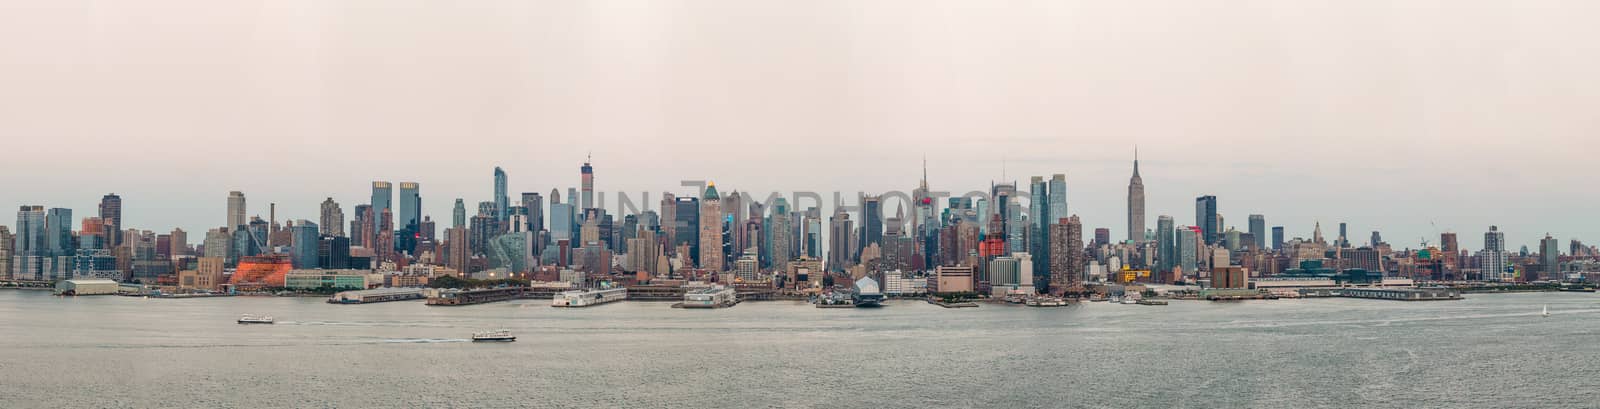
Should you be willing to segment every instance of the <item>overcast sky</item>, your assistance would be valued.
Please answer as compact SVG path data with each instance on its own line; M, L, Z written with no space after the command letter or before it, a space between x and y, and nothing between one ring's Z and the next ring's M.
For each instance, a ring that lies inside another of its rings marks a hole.
M1351 0L887 1L413 1L168 1L0 0L0 204L74 208L77 217L90 216L103 193L122 194L127 227L198 232L223 224L227 191L244 190L255 215L278 202L280 219L316 219L318 202L332 195L351 216L373 180L421 182L425 213L447 222L453 200L490 201L493 166L506 168L513 193L575 186L585 153L593 152L599 191L685 191L679 179L712 179L725 191L868 191L915 188L924 154L935 190L985 190L991 180L1066 173L1071 212L1124 238L1126 186L1135 144L1141 152L1151 228L1162 213L1192 225L1194 196L1214 193L1229 224L1243 227L1251 212L1302 237L1320 220L1331 241L1339 221L1351 222L1351 240L1363 244L1375 228L1399 248L1437 240L1439 230L1460 232L1463 246L1478 249L1487 226L1498 223L1513 246L1534 245L1543 234L1600 242L1596 181L1600 121L1600 1Z

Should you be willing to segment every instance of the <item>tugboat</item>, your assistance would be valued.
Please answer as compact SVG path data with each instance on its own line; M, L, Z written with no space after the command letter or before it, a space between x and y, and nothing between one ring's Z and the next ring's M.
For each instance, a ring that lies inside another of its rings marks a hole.
M274 324L274 318L269 315L258 316L249 314L243 314L237 321L238 324Z
M472 338L472 342L514 342L517 338L509 332L511 331L502 329L501 330L473 333Z

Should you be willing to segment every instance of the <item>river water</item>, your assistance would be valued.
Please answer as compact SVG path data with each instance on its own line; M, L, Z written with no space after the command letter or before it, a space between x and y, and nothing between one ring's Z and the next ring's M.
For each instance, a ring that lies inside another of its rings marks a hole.
M988 305L973 309L945 309L915 301L894 301L880 309L818 309L799 302L751 302L720 310L673 310L668 303L626 302L581 309L555 309L542 299L457 307L428 307L419 302L329 306L319 298L248 297L166 300L108 296L63 298L36 291L0 291L0 407L812 407L816 408L1031 407L1382 407L1403 408L1598 407L1600 402L1600 295L1579 293L1469 295L1464 301L1419 302L1331 299L1232 302L1175 301L1169 306L1090 304L1059 309ZM520 338L516 343L470 343L470 332L508 328ZM276 325L237 325L241 313L274 314ZM1538 314L1548 304L1551 317Z

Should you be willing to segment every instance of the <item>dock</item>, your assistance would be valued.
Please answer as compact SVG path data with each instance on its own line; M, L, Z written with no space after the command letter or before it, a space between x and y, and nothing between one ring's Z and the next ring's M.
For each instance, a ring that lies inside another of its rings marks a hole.
M1438 301L1459 300L1463 299L1460 290L1445 288L1414 288L1408 289L1386 288L1326 288L1324 289L1306 289L1300 290L1302 297L1312 298L1333 297L1404 301Z
M436 296L427 298L426 305L433 306L455 306L479 304L491 302L505 301L521 297L526 292L526 287L505 287L500 288L457 291L448 291L442 292Z
M367 290L343 291L330 296L326 303L335 304L365 304L396 301L419 300L427 298L425 294L426 289L420 288L379 288Z

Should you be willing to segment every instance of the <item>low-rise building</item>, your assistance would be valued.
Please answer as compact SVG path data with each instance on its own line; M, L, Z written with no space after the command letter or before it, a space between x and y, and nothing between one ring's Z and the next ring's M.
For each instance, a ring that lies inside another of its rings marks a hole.
M59 281L56 285L54 292L59 295L106 295L117 294L120 285L115 281L103 279L76 279Z
M974 271L971 266L939 266L936 270L936 275L929 278L929 291L941 293L971 292L975 290L973 281Z
M369 273L365 270L336 270L312 269L310 270L292 270L285 275L285 287L292 290L312 290L317 289L356 290L368 288L369 284Z

